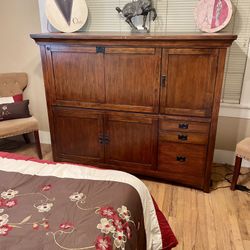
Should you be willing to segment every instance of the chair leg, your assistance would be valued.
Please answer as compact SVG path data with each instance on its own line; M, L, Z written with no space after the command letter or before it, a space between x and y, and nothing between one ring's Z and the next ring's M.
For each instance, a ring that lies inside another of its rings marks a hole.
M35 142L36 144L36 148L39 159L42 159L42 155L41 146L40 142L39 135L38 131L34 131Z
M28 133L27 134L23 134L23 138L24 138L26 144L30 144L31 143Z
M235 188L235 187L237 183L240 172L242 160L242 158L241 158L237 156L236 155L235 164L234 170L231 186L231 190L233 190L234 192Z

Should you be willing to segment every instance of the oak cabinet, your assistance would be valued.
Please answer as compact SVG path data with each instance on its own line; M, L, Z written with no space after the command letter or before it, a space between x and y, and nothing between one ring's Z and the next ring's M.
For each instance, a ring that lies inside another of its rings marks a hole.
M163 55L162 74L167 78L161 93L161 112L166 114L179 115L183 115L187 114L191 116L196 116L207 117L211 116L214 93L215 80L217 67L218 53L218 49L163 49Z
M160 70L161 50L153 48L132 48L78 47L67 47L58 45L47 46L47 54L50 59L50 68L53 73L53 79L55 91L54 99L59 105L63 105L75 107L99 108L128 111L137 111L149 113L158 112L159 106L159 96L160 88L159 84L160 74Z
M52 79L54 87L54 93L53 98L55 103L72 106L78 106L78 103L105 103L105 91L103 78L104 74L104 61L103 54L99 53L96 53L96 48L90 47L76 47L54 46L47 47L47 55L50 59L50 65L47 65L51 68Z
M156 165L157 139L157 135L158 121L155 119L149 116L134 114L126 114L108 114L106 121L106 134L109 140L105 152L105 159L107 164L115 165L120 166L126 166L138 168L143 169L153 169Z
M104 163L124 166L154 169L156 163L157 133L158 121L149 115L129 114L120 112L112 113L84 109L53 107L54 127L54 135L56 142L55 148L56 154L59 158L69 159L72 161L83 161L86 163Z
M86 162L104 162L104 149L102 145L99 140L104 133L103 115L99 112L88 110L80 110L69 108L53 108L53 114L54 140L57 142L54 146L56 160L60 160L60 158L72 160L78 160Z
M159 161L158 170L161 172L167 172L172 176L173 180L180 180L188 182L193 185L200 188L204 185L204 179L201 177L205 175L204 174L206 162L206 155L207 147L203 145L197 145L193 144L188 146L184 144L165 141L164 137L161 133L159 140Z
M161 50L153 48L109 48L105 49L105 80L104 80L106 91L106 102L112 110L113 108L126 111L136 111L152 113L153 112L158 112L159 106L159 94L160 88L159 84L160 74L160 68Z
M195 34L189 35L148 34L84 33L64 34L55 33L51 34L35 34L31 36L40 46L52 142L53 157L57 161L70 161L123 170L136 174L159 178L172 182L190 186L209 191L210 179L220 99L221 88L223 80L226 51L236 37L230 34Z

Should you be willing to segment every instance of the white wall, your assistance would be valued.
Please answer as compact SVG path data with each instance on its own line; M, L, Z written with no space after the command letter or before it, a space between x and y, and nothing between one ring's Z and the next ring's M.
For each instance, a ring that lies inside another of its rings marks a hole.
M13 72L27 72L29 77L29 84L24 93L25 97L30 100L30 110L39 121L40 129L48 131L48 121L46 109L45 94L42 73L40 54L39 48L30 37L30 33L41 33L39 14L38 2L33 0L27 0L23 1L17 0L1 0L0 7L0 22L1 26L0 51L1 60L0 61L0 73Z

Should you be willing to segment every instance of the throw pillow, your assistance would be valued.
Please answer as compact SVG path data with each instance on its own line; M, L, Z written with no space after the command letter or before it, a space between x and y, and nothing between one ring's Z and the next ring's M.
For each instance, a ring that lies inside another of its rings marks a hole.
M23 97L22 94L18 94L18 95L7 97L0 97L0 104L3 104L10 103L23 101Z
M13 119L22 118L26 118L31 116L29 110L28 106L29 104L29 100L25 100L25 101L9 103L0 104L0 121L8 120Z

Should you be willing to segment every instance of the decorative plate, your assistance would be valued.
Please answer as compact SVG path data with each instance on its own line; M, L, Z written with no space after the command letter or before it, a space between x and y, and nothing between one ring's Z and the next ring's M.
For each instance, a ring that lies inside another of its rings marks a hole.
M64 32L74 32L80 29L85 23L87 19L88 13L88 9L85 0L47 0L46 3L45 12L48 19L52 26L58 30Z
M229 22L232 16L232 5L230 0L200 0L196 8L194 13L197 26L201 31L208 32L216 32L223 29Z

